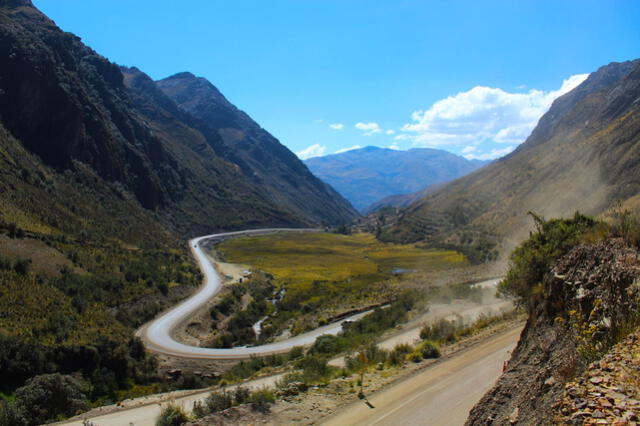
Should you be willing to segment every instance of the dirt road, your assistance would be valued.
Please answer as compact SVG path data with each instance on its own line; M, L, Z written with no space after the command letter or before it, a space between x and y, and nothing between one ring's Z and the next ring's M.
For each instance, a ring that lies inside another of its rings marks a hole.
M422 424L432 426L444 425L451 426L464 424L469 411L485 392L489 390L500 375L503 361L509 358L508 352L514 349L522 328L518 328L489 339L485 342L460 352L451 358L436 364L427 370L372 396L369 401L375 408L370 408L360 402L348 406L328 419L323 425L415 425Z

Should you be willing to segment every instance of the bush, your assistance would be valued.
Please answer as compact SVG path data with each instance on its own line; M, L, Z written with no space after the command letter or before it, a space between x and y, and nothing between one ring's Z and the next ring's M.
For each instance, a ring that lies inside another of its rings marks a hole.
M208 413L212 413L222 411L229 408L233 406L233 401L231 395L225 391L221 393L211 393L205 401L205 407Z
M252 404L252 408L258 411L265 413L270 411L270 404L275 403L275 396L273 392L267 389L263 389L254 392L250 395L247 401L248 403Z
M417 349L422 355L424 359L439 358L440 356L440 352L438 346L433 342L429 341L425 341L420 344Z
M535 296L541 289L544 275L549 271L557 259L569 252L570 249L579 243L582 236L598 224L595 220L576 212L572 219L554 219L546 221L541 217L529 212L535 222L535 232L531 233L529 238L514 250L511 255L509 269L505 278L499 285L498 290L500 294L515 297L517 304L531 307L535 301Z
M189 420L183 409L175 405L172 404L162 409L161 413L156 421L156 426L179 426L185 423Z
M296 346L292 348L288 354L288 358L289 360L293 360L301 358L304 354L304 348L301 346Z
M420 363L423 359L423 357L421 353L419 352L412 352L410 356L409 357L410 360L415 363Z
M250 393L249 389L241 386L239 386L234 390L233 395L235 404L239 405L245 403L248 399L250 395Z
M27 425L28 423L22 414L20 409L15 402L11 401L7 401L0 399L0 426L18 426Z
M461 321L457 321L441 319L431 324L427 324L421 329L420 338L424 340L443 341L455 341L455 332L461 327Z
M28 380L24 386L16 390L16 401L19 407L24 407L23 412L29 424L40 424L53 421L62 416L69 417L89 409L87 397L82 391L81 386L73 377L56 373L37 376Z
M331 369L328 365L325 359L310 355L302 359L296 363L296 367L302 369L302 381L305 383L313 383L325 378L331 373Z
M413 349L410 344L397 344L389 354L388 360L391 365L400 365L404 363L407 354L411 353Z

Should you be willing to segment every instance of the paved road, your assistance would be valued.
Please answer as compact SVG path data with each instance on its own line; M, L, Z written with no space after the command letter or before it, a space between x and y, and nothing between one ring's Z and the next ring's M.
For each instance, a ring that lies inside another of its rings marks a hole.
M104 414L96 410L83 417L89 418L94 424L101 426L109 426L128 425L132 423L136 426L153 425L161 410L161 404L166 405L168 401L172 401L190 412L195 401L203 401L209 394L210 390L202 390L194 392L188 392L180 391L162 395L156 395L124 401L124 407L116 411L111 412L115 407L102 407ZM465 303L441 304L433 305L423 319L425 321L431 321L456 315L467 319L472 320L481 312L497 313L512 308L512 304L505 302L498 302L494 304L480 306L470 306ZM419 333L421 326L414 326L406 329L380 342L379 346L390 350L398 343L413 343L419 339ZM243 383L242 386L254 389L265 387L273 387L283 374L256 379ZM344 366L344 357L338 357L328 362L333 366ZM61 424L76 426L82 426L82 420L72 420ZM493 381L492 376L487 382Z
M502 362L510 357L508 352L514 349L522 329L520 327L507 333L495 336L479 345L469 348L442 362L436 364L425 371L373 395L368 401L376 408L372 409L362 403L352 404L327 420L324 425L388 425L392 426L411 425L448 426L463 425L471 408L493 385L501 373Z
M254 355L265 355L288 352L292 347L312 344L318 336L325 334L338 334L342 329L342 322L356 320L361 318L371 311L363 312L283 341L260 346L228 349L219 349L195 347L178 342L171 335L172 330L182 321L198 309L220 291L222 287L220 276L214 266L201 247L201 242L207 240L246 235L252 235L279 232L307 232L320 231L316 229L261 229L208 235L196 238L189 242L190 247L204 275L204 281L200 290L195 294L181 303L138 330L136 334L142 339L146 347L151 351L163 354L182 357L200 359L247 359Z

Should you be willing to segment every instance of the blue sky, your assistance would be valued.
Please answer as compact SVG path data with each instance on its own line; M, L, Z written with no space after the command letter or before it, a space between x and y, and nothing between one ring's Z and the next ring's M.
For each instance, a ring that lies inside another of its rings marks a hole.
M436 147L472 158L493 158L509 152L523 140L554 98L580 83L588 73L609 62L640 58L640 0L469 1L367 0L192 0L188 2L161 0L33 0L36 5L66 31L73 32L101 54L121 65L136 66L157 80L184 70L207 78L233 102L300 156L328 154L355 146L371 145L408 149L414 147Z

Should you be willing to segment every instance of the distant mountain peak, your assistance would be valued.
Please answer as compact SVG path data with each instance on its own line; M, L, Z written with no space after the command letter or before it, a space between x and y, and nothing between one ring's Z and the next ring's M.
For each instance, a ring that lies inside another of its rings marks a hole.
M365 147L360 149L361 151L366 152L372 152L381 150L384 149L379 147L373 146L367 146ZM351 152L356 151L358 150L351 150Z
M310 158L305 162L312 172L335 188L358 209L363 213L370 206L387 197L418 192L428 186L445 182L467 174L482 166L485 162L474 162L442 150L422 148L415 148L409 151L403 151L371 146L322 157Z
M198 79L199 77L188 71L184 71L172 75L167 78L166 80L177 79Z

